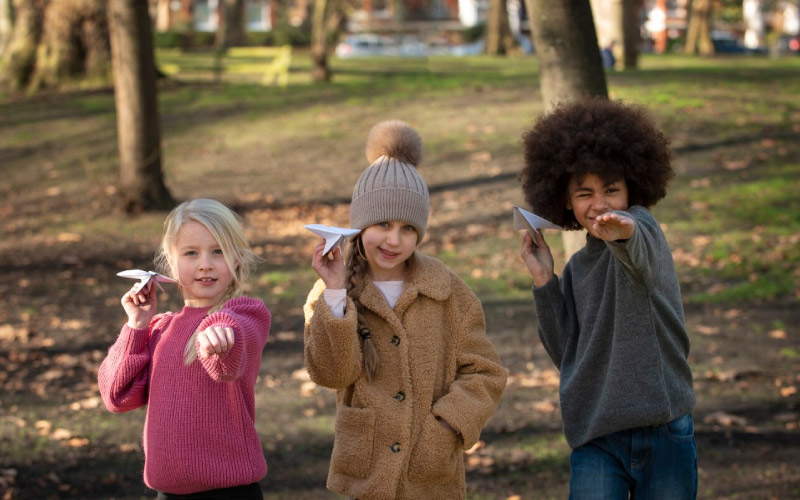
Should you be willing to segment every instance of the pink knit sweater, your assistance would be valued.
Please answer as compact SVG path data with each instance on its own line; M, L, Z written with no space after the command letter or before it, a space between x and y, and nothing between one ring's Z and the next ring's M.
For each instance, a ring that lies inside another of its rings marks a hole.
M254 388L260 365L262 350L267 340L271 319L270 313L262 302L254 298L240 297L228 301L221 310L207 315L209 308L184 307L180 312L157 315L151 322L148 330L138 330L125 326L100 367L98 379L101 396L107 408L114 412L125 412L147 405L143 442L145 457L144 480L148 487L167 493L184 494L257 482L265 476L267 468L260 441L254 426ZM185 367L183 360L184 348L192 333L214 325L234 327L234 348L226 353L198 360Z

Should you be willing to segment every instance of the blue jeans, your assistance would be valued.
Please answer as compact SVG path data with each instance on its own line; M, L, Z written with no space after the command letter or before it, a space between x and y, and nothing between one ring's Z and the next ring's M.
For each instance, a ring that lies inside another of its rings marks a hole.
M697 498L697 451L691 414L687 414L661 426L632 428L597 438L573 450L570 457L571 470L570 479L570 500L692 500Z

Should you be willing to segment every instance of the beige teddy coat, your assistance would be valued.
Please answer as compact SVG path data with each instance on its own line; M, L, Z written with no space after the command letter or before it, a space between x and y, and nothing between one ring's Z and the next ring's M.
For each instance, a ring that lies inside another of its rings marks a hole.
M475 444L485 423L496 410L507 380L507 372L486 335L484 314L479 300L461 279L437 259L414 253L415 265L394 308L390 308L381 292L368 278L360 299L365 323L370 330L380 358L380 364L372 382L368 381L362 367L361 342L357 333L357 316L352 299L348 299L344 318L336 319L322 297L324 282L318 281L308 298L305 308L305 362L312 381L337 390L337 413L334 444L327 483L329 490L362 500L439 499L463 499L466 491L463 452ZM436 417L442 418L460 433L461 438L437 422Z

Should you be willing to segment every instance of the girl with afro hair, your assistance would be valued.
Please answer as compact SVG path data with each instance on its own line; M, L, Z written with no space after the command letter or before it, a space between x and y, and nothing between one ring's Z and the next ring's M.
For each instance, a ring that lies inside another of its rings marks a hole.
M591 98L561 105L539 119L523 137L525 165L520 176L526 201L534 212L570 230L587 229L587 244L568 261L560 279L555 275L552 255L541 231L523 235L521 256L533 278L533 291L540 340L560 372L560 400L564 432L571 449L570 499L695 499L697 491L697 454L691 412L696 404L688 358L689 346L680 291L670 249L662 230L648 209L666 195L666 185L673 176L669 140L654 126L644 108L600 98Z

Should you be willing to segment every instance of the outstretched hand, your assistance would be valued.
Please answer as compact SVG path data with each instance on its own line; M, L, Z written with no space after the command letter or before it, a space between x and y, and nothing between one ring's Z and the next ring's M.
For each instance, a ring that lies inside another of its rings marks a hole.
M198 350L198 355L201 359L205 359L217 354L222 354L232 349L235 341L233 328L229 327L215 326L210 326L197 334Z
M521 257L528 269L534 279L534 286L542 286L548 282L554 275L554 261L550 250L541 231L536 230L533 236L530 231L526 231L523 236L522 241Z
M626 240L632 236L634 230L635 224L633 219L613 212L609 212L596 217L593 224L592 229L593 236L599 239L606 241Z
M135 287L131 288L121 299L121 303L128 317L128 327L135 329L148 329L150 322L157 312L157 292L152 281L138 292L134 292Z
M337 245L335 248L330 251L328 255L323 255L325 242L324 240L316 246L312 259L312 267L324 282L327 289L341 289L345 288L345 271L341 247Z

